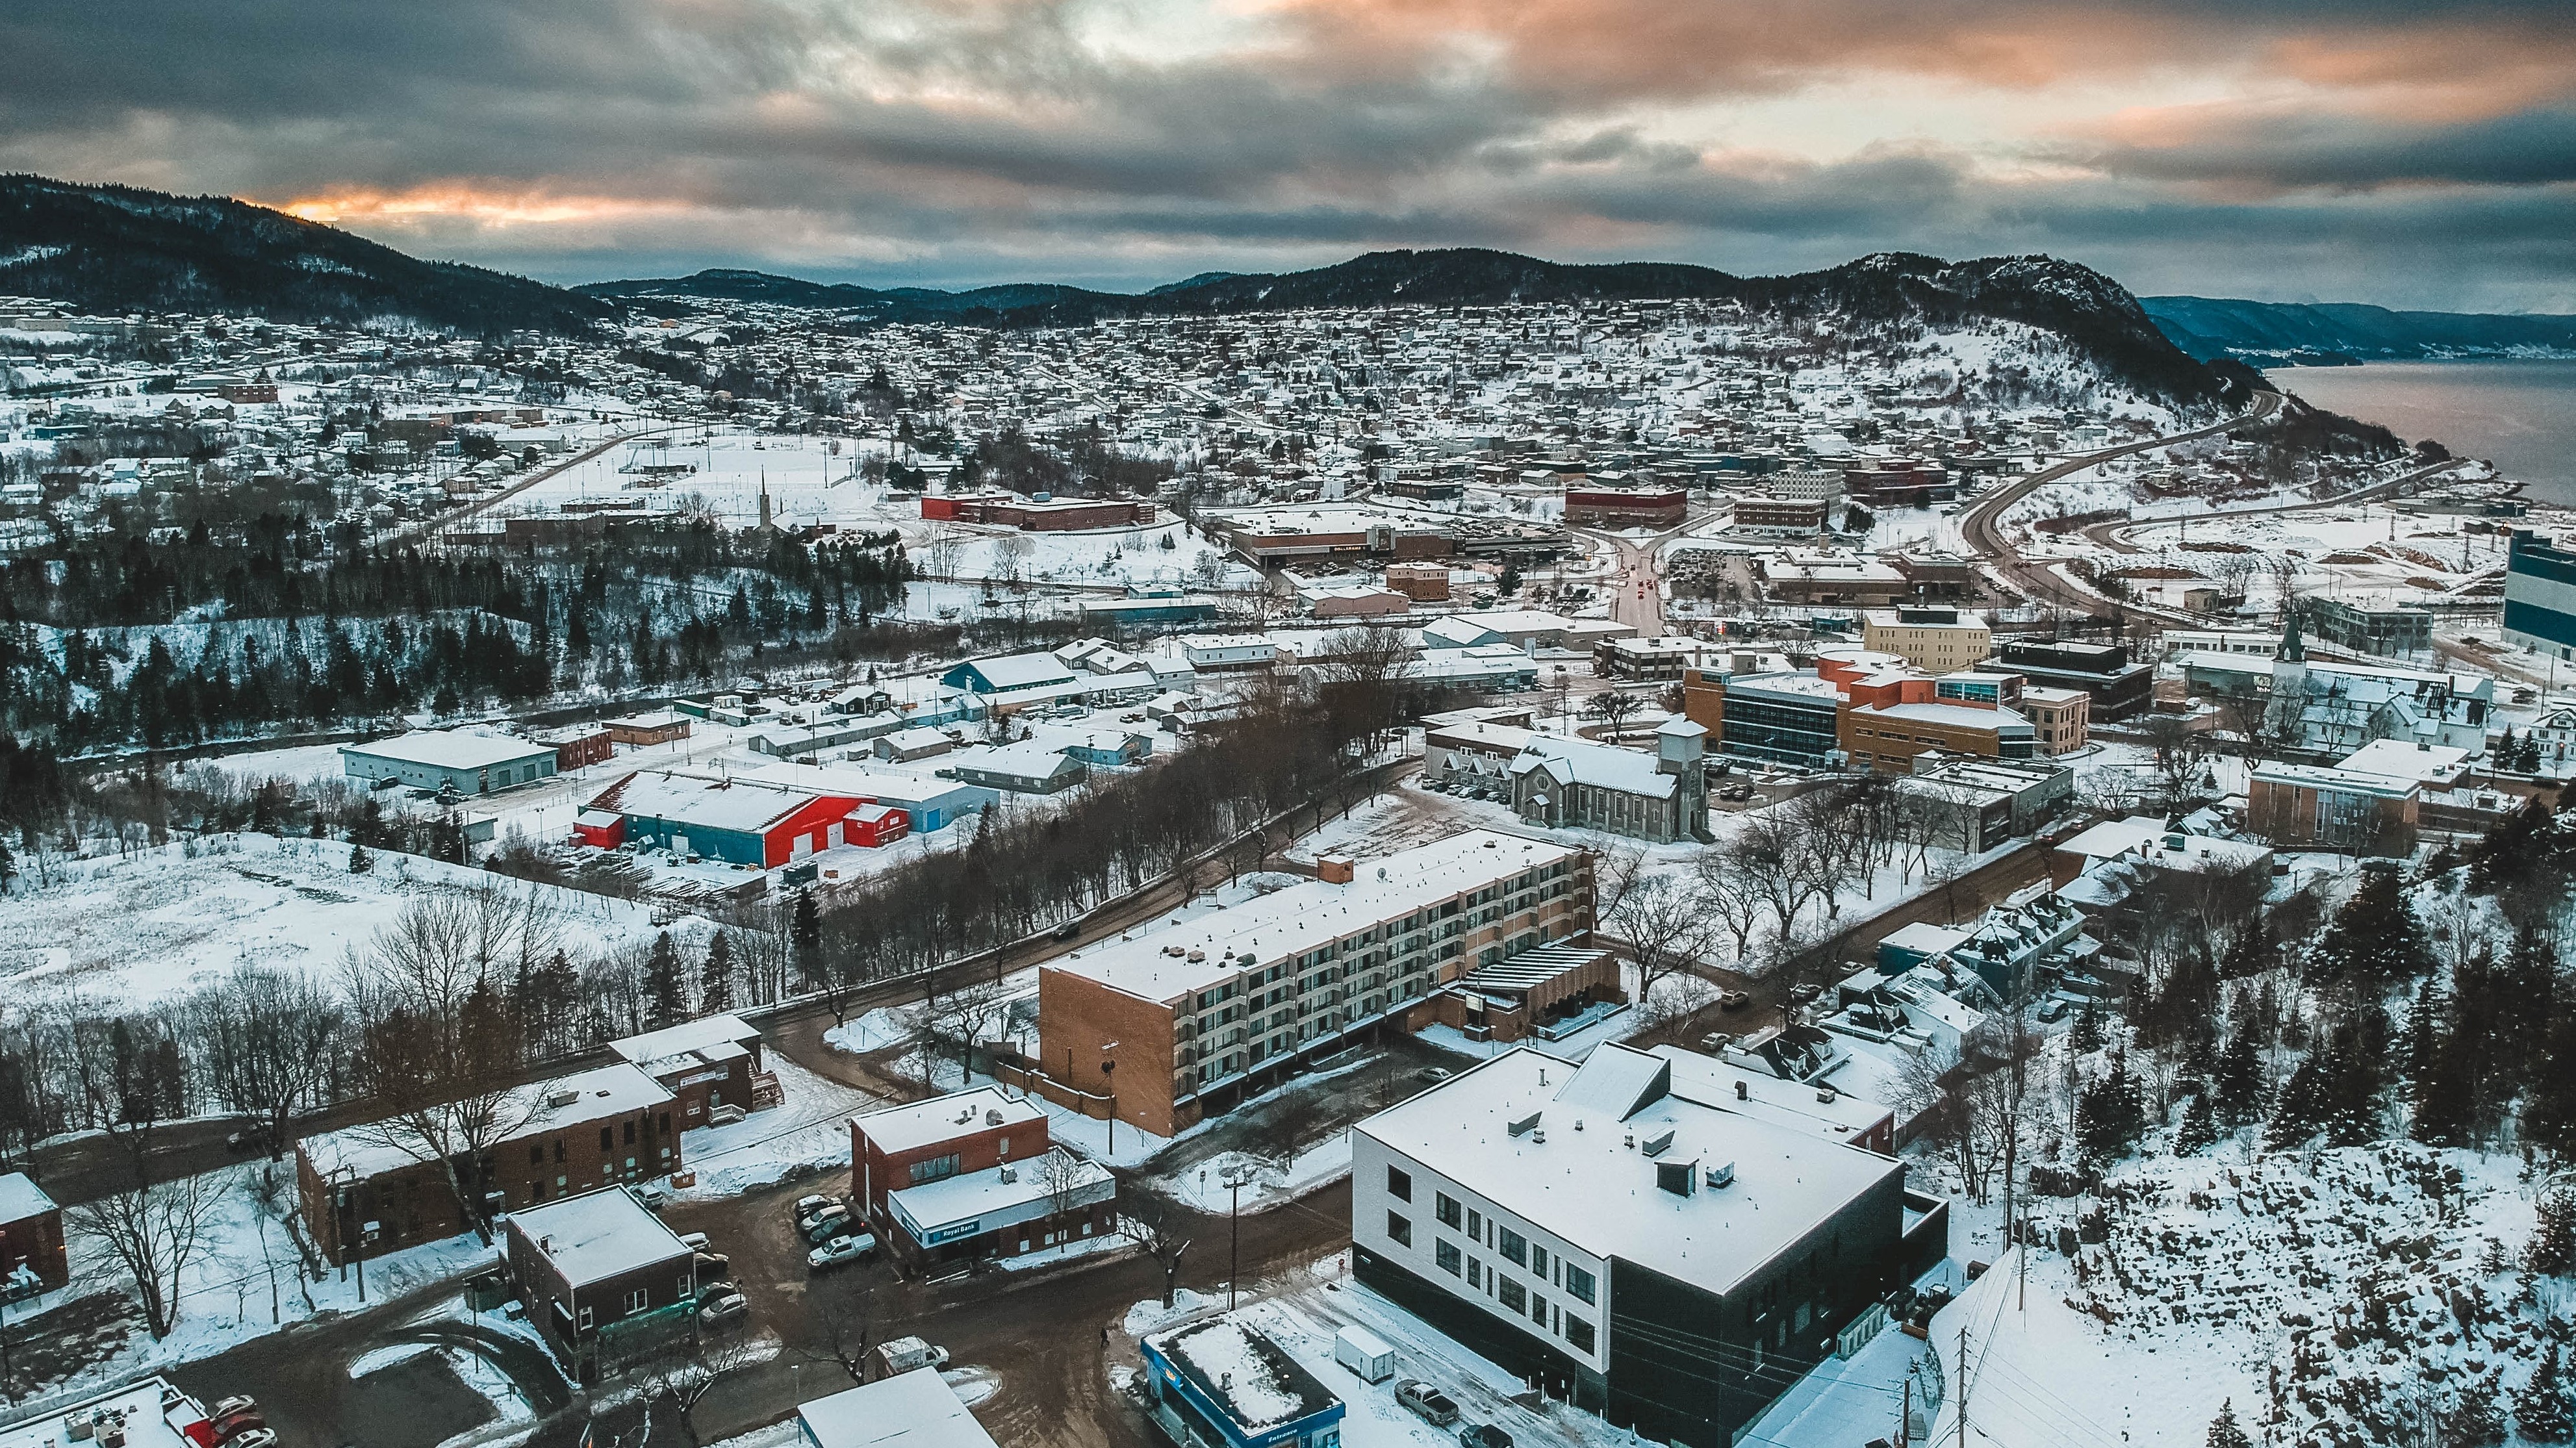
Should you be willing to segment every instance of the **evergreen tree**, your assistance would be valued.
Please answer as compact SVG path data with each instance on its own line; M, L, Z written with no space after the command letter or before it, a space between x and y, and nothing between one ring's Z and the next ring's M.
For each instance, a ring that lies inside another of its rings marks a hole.
M2537 1222L2525 1249L2525 1266L2532 1272L2546 1276L2567 1275L2576 1271L2576 1191L2562 1186L2545 1194L2537 1204Z
M2077 1054L2088 1054L2101 1049L2105 1039L2103 1026L2095 999L2088 996L2070 1032L2070 1048Z
M2215 1106L2220 1119L2232 1127L2255 1119L2261 1108L2262 1066L2259 1048L2250 1022L2239 1022L2219 1057L2213 1079Z
M2354 983L2363 987L2380 989L2430 973L2434 962L2423 927L2405 894L2400 873L2391 869L2366 870L2361 885L2335 916L2307 963L2307 977L2312 984Z
M2545 1037L2529 1073L2530 1084L2523 1101L2522 1132L2527 1139L2564 1157L2576 1153L2576 991L2561 991L2553 1001Z
M806 990L819 989L822 983L821 934L819 911L811 890L807 888L799 892L794 910L791 928L791 945L800 982Z
M2107 1074L2084 1088L2078 1100L2075 1122L2076 1141L2086 1158L2097 1166L2109 1165L2131 1153L2145 1124L2137 1081L2127 1072L2124 1054L2114 1054Z
M2482 1380L2469 1383L2462 1388L2449 1416L2441 1425L2440 1448L2485 1448L2502 1442L2506 1436L2504 1416L2493 1381Z
M2187 1102L2174 1139L2173 1148L2177 1156L2193 1156L2216 1142L2218 1134L2215 1112L2208 1090L2201 1090L2192 1095Z
M2264 1148L2270 1152L2296 1147L2316 1135L2324 1125L2324 1090L2321 1083L2327 1069L2322 1053L2299 1063L2283 1086L2264 1135Z
M646 965L647 1012L646 1023L648 1029L658 1029L688 1018L688 1008L675 948L667 931L657 935Z
M2206 1448L2251 1448L2250 1439L2232 1410L2232 1398L2223 1400L2220 1412L2210 1423L2205 1441Z
M372 870L373 858L367 851L363 844L353 844L348 859L348 871L353 874L362 874Z
M702 1010L708 1014L732 1010L732 951L728 934L720 929L714 934L700 972L700 997Z
M2576 1421L2572 1421L2570 1397L2563 1373L2560 1348L2554 1342L2514 1401L2514 1414L2521 1437L2535 1443L2565 1443L2576 1430Z

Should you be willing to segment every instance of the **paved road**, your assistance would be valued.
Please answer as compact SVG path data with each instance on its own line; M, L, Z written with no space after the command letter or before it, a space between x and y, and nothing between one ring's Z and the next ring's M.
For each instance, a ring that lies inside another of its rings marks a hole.
M2104 602L2057 577L2046 565L2027 562L1998 525L2001 516L2015 504L2039 488L2106 461L2183 442L2223 434L2235 428L2270 417L2282 404L2277 393L2259 392L2249 411L2212 426L2076 456L2005 484L1974 503L1958 517L1962 540L1973 554L1987 561L1995 572L2031 597L2090 613ZM2126 605L2139 613L2190 623L2189 616L2135 605Z
M1659 551L1664 543L1705 521L1708 514L1692 515L1684 523L1642 540L1619 533L1592 529L1569 530L1611 550L1615 568L1604 584L1610 589L1611 620L1632 626L1641 637L1659 637L1665 632Z

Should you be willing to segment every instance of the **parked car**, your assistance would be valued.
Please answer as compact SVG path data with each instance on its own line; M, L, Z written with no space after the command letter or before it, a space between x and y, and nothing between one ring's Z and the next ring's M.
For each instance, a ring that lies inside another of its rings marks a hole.
M1460 1415L1456 1403L1433 1386L1420 1380L1408 1379L1397 1384L1396 1395L1400 1404L1435 1426L1446 1426L1456 1422Z
M1729 989L1720 991L1718 1003L1722 1011L1734 1011L1742 1009L1750 1004L1750 996L1746 991Z
M722 1281L730 1278L730 1260L727 1254L708 1252L697 1252L693 1259L696 1272L701 1281Z
M1723 1031L1716 1031L1705 1034L1699 1044L1702 1051L1711 1054L1719 1054L1732 1044L1735 1038L1731 1033Z
M909 1372L923 1367L942 1368L950 1361L947 1349L929 1344L919 1336L908 1336L881 1343L878 1351L889 1373Z
M710 1249L711 1243L707 1234L702 1232L690 1232L679 1235L681 1243L697 1253L704 1253Z
M649 1210L660 1212L670 1199L667 1190L657 1184L648 1182L635 1185L630 1189L638 1201Z
M1469 1424L1459 1430L1458 1439L1463 1448L1512 1448L1512 1440L1508 1433L1496 1426L1485 1424Z
M810 1246L817 1246L833 1237L849 1234L852 1219L846 1207L837 1205L815 1215L805 1226L802 1235Z
M2066 1000L2061 997L2052 997L2041 1004L2035 1014L2036 1019L2043 1023L2053 1023L2064 1018L2069 1013L2069 1006Z
M809 1270L818 1271L860 1260L872 1254L876 1245L872 1235L860 1233L833 1237L813 1249L808 1255Z
M263 1426L244 1430L230 1439L222 1441L222 1448L274 1448L278 1440L274 1431Z
M793 1214L800 1230L818 1213L833 1206L842 1205L836 1197L819 1194L808 1194L794 1203Z
M1799 984L1791 988L1789 995L1791 1003L1796 1006L1803 1007L1815 1002L1822 995L1822 988L1813 984Z
M1054 929L1051 933L1053 940L1072 940L1080 934L1081 924L1079 920L1065 922Z
M214 1441L220 1443L245 1433L266 1428L265 1421L254 1400L246 1396L233 1396L220 1401L209 1413L208 1430Z
M710 1296L702 1295L696 1312L701 1323L708 1326L723 1326L738 1322L747 1315L749 1308L748 1299L738 1290L729 1289Z

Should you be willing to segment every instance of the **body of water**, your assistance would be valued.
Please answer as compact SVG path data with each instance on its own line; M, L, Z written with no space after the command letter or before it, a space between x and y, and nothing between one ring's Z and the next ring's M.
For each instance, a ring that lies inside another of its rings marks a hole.
M2353 367L2275 369L2267 374L2276 385L2321 408L2385 426L2409 440L2436 439L2457 454L2492 460L2506 476L2524 482L2533 500L2576 506L2576 361L2376 362Z

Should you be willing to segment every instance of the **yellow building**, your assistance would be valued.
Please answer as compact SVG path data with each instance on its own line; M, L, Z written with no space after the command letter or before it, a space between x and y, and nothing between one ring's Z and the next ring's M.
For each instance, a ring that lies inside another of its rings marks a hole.
M1869 610L1864 615L1863 647L1899 656L1928 674L1939 675L1977 667L1992 654L1991 630L1981 615L1949 607L1925 606Z

